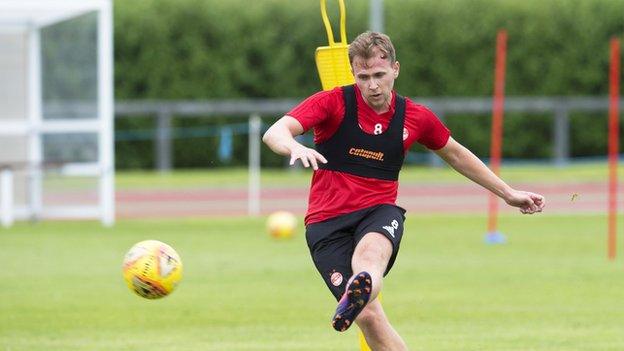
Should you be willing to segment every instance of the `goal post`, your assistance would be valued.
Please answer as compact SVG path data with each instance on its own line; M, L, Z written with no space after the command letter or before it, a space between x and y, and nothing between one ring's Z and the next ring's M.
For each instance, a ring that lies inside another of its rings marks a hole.
M113 91L112 0L5 0L0 3L0 56L3 60L0 70L0 166L13 170L10 210L16 220L58 218L98 218L105 225L112 225L114 221Z

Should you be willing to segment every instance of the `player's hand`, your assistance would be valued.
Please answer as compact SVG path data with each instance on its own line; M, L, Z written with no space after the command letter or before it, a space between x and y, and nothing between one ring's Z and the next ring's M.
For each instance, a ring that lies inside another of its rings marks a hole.
M526 214L531 214L539 212L543 212L542 211L545 205L545 200L543 196L539 194L523 191L519 191L515 190L504 200L510 205L519 208L521 213Z
M296 160L301 160L303 166L307 168L311 166L314 170L318 170L318 162L327 163L327 161L324 156L319 153L315 150L311 148L306 147L300 144L298 144L291 149L291 153L290 164L291 166L295 164Z

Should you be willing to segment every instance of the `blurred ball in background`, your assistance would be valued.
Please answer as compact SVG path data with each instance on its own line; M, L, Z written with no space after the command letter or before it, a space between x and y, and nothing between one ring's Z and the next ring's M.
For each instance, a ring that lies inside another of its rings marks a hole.
M271 236L277 239L284 239L291 238L295 234L297 223L297 218L291 213L287 211L276 211L269 215L267 222L267 230Z

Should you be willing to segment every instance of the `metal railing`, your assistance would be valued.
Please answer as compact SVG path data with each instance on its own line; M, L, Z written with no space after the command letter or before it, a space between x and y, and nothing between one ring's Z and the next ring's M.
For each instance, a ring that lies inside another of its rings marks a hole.
M175 117L184 118L218 116L250 116L250 121L254 117L269 117L274 118L282 115L293 108L302 99L234 99L230 100L172 101L153 100L119 101L115 104L115 118L129 118L133 116L153 116L157 119L155 139L156 168L164 172L172 168L172 157L171 144L172 135L171 120ZM555 165L564 165L568 163L570 154L570 139L569 117L571 112L608 112L608 97L567 96L565 97L506 97L505 102L505 112L519 112L529 114L548 114L552 115L554 150L552 160ZM492 113L492 98L457 97L447 98L417 98L411 100L429 107L442 119L452 115L480 115ZM432 154L431 163L437 164L441 161Z

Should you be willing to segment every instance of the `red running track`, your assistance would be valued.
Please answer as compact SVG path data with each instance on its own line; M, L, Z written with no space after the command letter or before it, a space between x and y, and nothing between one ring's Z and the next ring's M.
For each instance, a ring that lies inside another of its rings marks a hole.
M153 218L198 217L243 216L247 214L247 189L198 188L181 190L119 190L116 195L117 218ZM459 184L403 184L400 188L397 204L407 209L408 213L431 214L485 214L487 210L487 191L473 183L467 182ZM585 183L521 184L514 184L515 188L541 193L547 198L545 212L555 214L592 213L607 213L607 182L586 182ZM274 187L261 189L261 213L265 214L278 210L288 210L302 216L305 212L307 203L308 189L305 185L300 187ZM501 204L501 212L513 212L518 210ZM618 208L624 204L622 197Z

